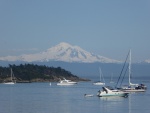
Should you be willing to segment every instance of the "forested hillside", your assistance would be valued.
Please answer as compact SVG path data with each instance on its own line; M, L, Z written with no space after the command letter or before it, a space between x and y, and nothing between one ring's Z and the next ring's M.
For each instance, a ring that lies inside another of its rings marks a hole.
M0 82L7 81L9 81L10 77L10 71L11 73L10 69L12 69L13 70L14 78L16 81L17 82L38 82L53 81L57 81L60 79L58 78L62 78L64 77L68 79L75 80L75 81L84 80L80 78L75 75L74 75L70 72L65 70L60 67L55 68L53 67L48 67L44 65L44 67L42 64L42 66L31 64L19 64L21 65L16 66L18 65L9 65L9 67L0 67Z

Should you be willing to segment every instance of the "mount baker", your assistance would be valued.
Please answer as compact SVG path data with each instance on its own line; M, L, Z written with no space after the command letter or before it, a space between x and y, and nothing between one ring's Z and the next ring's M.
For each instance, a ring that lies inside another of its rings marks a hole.
M5 61L19 61L32 62L36 62L34 61L39 62L52 61L56 61L73 62L77 62L92 63L96 62L107 63L119 63L120 61L108 58L98 55L93 54L84 50L78 46L73 46L67 43L63 42L55 46L50 48L43 52L32 54L28 54L17 56L12 56L0 57L0 60Z

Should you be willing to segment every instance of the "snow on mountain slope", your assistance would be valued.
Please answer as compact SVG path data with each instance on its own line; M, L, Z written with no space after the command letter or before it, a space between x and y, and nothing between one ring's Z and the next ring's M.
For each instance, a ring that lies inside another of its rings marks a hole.
M91 63L95 62L110 63L119 63L120 61L115 60L104 57L99 55L95 55L89 52L88 52L77 46L73 46L67 43L63 42L59 44L46 50L46 51L34 54L27 54L19 56L12 56L0 57L0 60L7 61L22 61L31 62L38 61L42 62L47 61L56 61L73 62L80 62Z

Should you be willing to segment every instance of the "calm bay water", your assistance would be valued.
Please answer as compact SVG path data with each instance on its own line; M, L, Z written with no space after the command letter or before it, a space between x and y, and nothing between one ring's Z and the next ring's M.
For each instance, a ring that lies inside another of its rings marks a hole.
M143 79L142 81L148 86L148 90L146 92L142 93L133 93L129 95L130 96L126 98L120 97L108 97L106 98L102 97L98 97L96 96L97 92L102 88L100 86L96 86L92 85L92 82L80 82L76 85L72 86L58 86L54 82L50 87L49 83L32 83L9 85L0 84L0 113L111 113L143 113L150 113L150 105L149 107L150 99L150 83L148 79ZM92 97L84 97L84 94L94 94L94 96ZM138 83L142 79L138 79L134 81Z

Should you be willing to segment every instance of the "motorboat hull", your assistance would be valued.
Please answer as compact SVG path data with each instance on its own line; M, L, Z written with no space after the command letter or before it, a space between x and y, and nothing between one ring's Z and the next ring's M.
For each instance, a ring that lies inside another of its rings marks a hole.
M116 93L118 92L114 93L110 93L106 94L108 93L102 93L102 92L97 95L100 97L110 97L115 96L124 97L128 97L128 93L123 93L125 92L121 93Z
M66 86L70 85L74 85L78 83L70 80L66 80L65 77L62 81L60 78L60 81L56 84L59 85L63 86L66 85L64 86L68 85Z
M128 97L129 92L128 94L128 92L124 92L120 90L118 90L110 89L106 87L101 87L104 89L101 91L99 91L97 95L100 97L106 97L115 96L124 97Z

